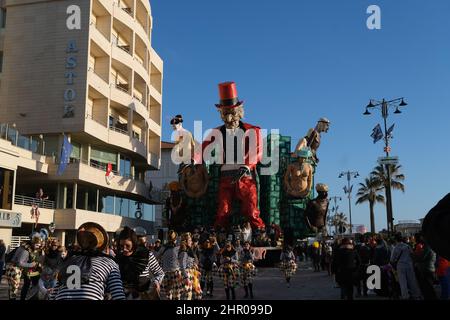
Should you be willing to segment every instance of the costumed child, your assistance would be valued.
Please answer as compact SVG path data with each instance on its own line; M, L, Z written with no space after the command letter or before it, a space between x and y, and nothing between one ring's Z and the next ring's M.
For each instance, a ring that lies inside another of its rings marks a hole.
M204 290L206 284L206 296L213 297L213 287L214 289L213 274L217 267L216 262L216 257L220 250L220 248L217 243L214 237L211 236L203 242L200 252L200 262L201 284L202 290Z
M180 245L179 256L180 271L181 271L183 277L184 287L183 286L182 300L200 300L202 292L200 285L200 273L198 270L198 258L195 254L192 247L192 238L191 233L188 232L181 235L182 241Z
M291 246L285 245L281 254L280 259L281 260L280 267L281 270L284 274L287 284L288 289L290 286L290 280L291 278L295 273L297 269L296 259Z
M161 248L157 254L156 258L160 260L161 266L165 274L161 287L164 291L168 300L180 300L183 289L183 278L180 269L179 261L178 257L179 253L179 247L176 243L178 234L173 230L168 231L168 243Z
M254 261L254 256L249 242L246 241L240 254L241 278L241 284L244 288L245 294L244 298L248 298L250 292L250 298L254 299L253 298L253 278L256 274L256 269L253 263Z
M235 289L239 276L239 267L236 254L236 251L233 247L231 241L226 241L224 248L220 251L221 263L219 270L219 273L222 277L225 289L227 300L230 300L230 292L231 294L231 299L234 300L236 299L235 294Z

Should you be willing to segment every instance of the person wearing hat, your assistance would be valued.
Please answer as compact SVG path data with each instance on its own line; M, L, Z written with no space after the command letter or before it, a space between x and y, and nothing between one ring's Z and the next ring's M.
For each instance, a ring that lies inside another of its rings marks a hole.
M183 287L183 279L182 274L180 270L179 257L179 246L177 246L177 240L178 234L173 230L169 230L168 235L168 243L162 247L156 255L156 257L160 262L163 270L165 274L161 287L165 293L167 300L180 300Z
M150 291L154 291L158 296L160 285L164 276L164 272L158 263L153 253L140 243L138 235L134 230L128 227L124 227L119 236L118 241L118 245L119 251L116 259L119 265L122 280L127 300L151 300Z
M261 160L263 152L262 136L259 127L241 121L244 116L244 103L238 97L235 82L219 83L220 103L216 105L224 124L212 130L211 135L202 143L202 151L204 158L196 154L196 164L207 161L212 162L216 160L221 163L218 202L215 225L217 227L228 227L228 219L231 214L233 201L241 201L241 213L250 220L253 228L264 229L265 225L260 216L258 205L258 194L256 180L256 166ZM213 158L212 150L216 150Z
M296 198L304 198L310 193L312 185L313 175L313 169L311 165L306 161L313 156L311 152L308 148L304 148L297 152L298 158L298 162L289 165L284 176L284 185L285 189L289 196Z
M77 241L81 251L74 252L72 256L68 258L62 267L58 277L57 285L50 296L52 300L104 300L106 295L110 295L112 300L126 300L118 264L114 261L112 257L103 252L109 244L108 235L103 227L96 223L88 222L81 225L77 231ZM80 275L79 284L74 277L73 266L77 266L80 271Z
M8 280L9 288L9 300L17 300L18 291L20 284L20 280L23 274L24 283L22 287L20 299L25 301L31 284L36 285L40 277L40 272L43 261L41 246L42 241L40 233L35 233L31 236L31 240L24 243L18 248L13 257L9 266L6 271L6 276Z
M320 145L321 141L321 133L323 132L327 133L330 125L330 121L326 118L320 118L315 128L311 128L306 135L306 136L299 141L295 149L295 153L306 147L310 148L312 152L314 162L318 164L319 160L317 157L317 151Z
M305 212L305 218L307 226L314 232L326 232L326 218L328 211L329 202L328 195L328 185L320 183L316 185L316 189L318 196L314 199L308 202Z
M137 227L136 227L132 230L135 232L137 239L137 243L139 247L146 247L147 241L147 232L145 229L145 228L139 226Z
M179 254L180 266L180 270L183 276L184 286L182 296L182 300L200 300L202 297L202 292L200 282L200 276L198 264L199 264L199 258L195 254L192 247L193 245L193 241L191 233L188 232L181 235L181 241Z
M190 165L194 156L195 142L191 132L183 128L183 119L182 115L176 115L170 120L170 124L175 132L172 135L175 145L172 151L172 158L176 163L180 163L179 173L182 172L186 165Z

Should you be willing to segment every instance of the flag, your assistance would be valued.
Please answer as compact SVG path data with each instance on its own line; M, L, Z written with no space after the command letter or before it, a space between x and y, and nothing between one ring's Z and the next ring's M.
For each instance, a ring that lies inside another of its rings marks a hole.
M371 136L374 140L374 144L380 140L384 137L380 124L378 124L373 130Z
M392 133L394 129L395 124L393 124L387 131L386 135L391 138L392 138Z
M65 134L61 153L60 161L57 173L57 175L62 175L66 168L68 163L69 163L73 147L69 141L67 136Z
M113 164L109 163L107 165L105 177L107 184L110 184L113 178L114 178L114 174L112 170L112 165Z

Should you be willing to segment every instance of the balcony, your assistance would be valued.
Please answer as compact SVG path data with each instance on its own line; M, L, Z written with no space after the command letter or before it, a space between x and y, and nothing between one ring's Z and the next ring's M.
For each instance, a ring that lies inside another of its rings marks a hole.
M92 27L93 28L90 28L91 33L91 37L100 47L101 48L109 48L110 44L110 42L106 36L94 25L96 24L91 23Z
M96 74L95 70L91 67L88 68L88 72L89 78L88 76L89 83L95 90L102 94L105 98L109 96L110 92L109 87L107 80L106 80L97 73Z
M124 135L129 136L129 132L125 130L115 126L111 126L110 128L109 126L109 130L113 130L111 131L117 132Z
M130 55L131 55L130 45L117 45L118 48L124 51Z
M19 205L33 207L31 206L36 205L40 208L49 209L55 209L55 203L54 201L46 200L42 200L35 198L25 196L21 195L15 195L14 202L14 204Z
M135 95L134 97L134 108L136 112L137 113L145 119L148 119L149 117L149 112L140 98L139 100Z
M16 195L14 199L14 203L13 210L22 214L22 222L27 223L36 223L35 219L31 217L31 210L34 205L38 205L39 215L39 224L49 224L53 222L55 206L55 201L37 199L21 195Z
M150 37L143 26L142 25L142 24L137 21L135 23L135 28L134 28L136 35L138 35L148 48L151 48Z
M93 119L91 115L87 115L85 123L85 132L98 139L106 143L111 144L120 148L124 150L131 151L136 153L143 157L144 159L148 159L146 148L145 144L137 139L130 137L129 132L117 127L112 127L108 128L97 121Z
M129 84L112 84L113 87L111 91L111 99L116 102L124 106L129 106L132 102L132 98L129 92L128 85Z
M67 180L75 181L79 180L94 184L102 187L119 191L131 193L147 197L148 193L148 187L144 182L126 177L120 176L118 172L114 172L114 178L108 183L105 178L106 166L101 165L83 160L75 160L68 164L66 169L62 175L58 176L56 173L58 168L57 164L50 165L49 170L49 179L52 180Z
M122 23L127 26L133 26L134 22L134 18L132 10L129 6L125 7L119 6L118 8L114 10L114 18L121 22Z
M134 60L131 53L130 52L130 46L128 45L120 45L114 44L112 47L112 58L120 63L126 68L131 69L132 65L134 64Z
M57 209L55 212L55 223L58 227L58 229L62 229L77 230L83 223L90 222L94 222L103 226L107 232L114 232L124 226L128 226L132 228L139 226L143 227L147 230L153 230L153 222L140 219L140 220L107 213L96 212L78 209Z
M149 86L150 95L155 99L158 104L162 105L162 94L152 85Z
M133 17L133 12L131 8L127 7L122 7L121 9L132 17Z

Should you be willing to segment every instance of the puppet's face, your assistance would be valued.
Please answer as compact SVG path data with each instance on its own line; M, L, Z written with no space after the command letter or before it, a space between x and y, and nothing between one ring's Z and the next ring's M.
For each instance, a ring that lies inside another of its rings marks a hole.
M199 171L195 170L196 169L187 168L185 172L185 176L186 184L188 188L191 192L197 192L199 191L203 188L204 184L204 180L203 182L202 176Z
M172 126L173 130L178 130L182 128L182 124L180 123L173 123Z
M329 129L330 125L329 123L325 122L319 122L318 129L319 132L323 132L327 133Z
M227 129L235 129L239 127L239 121L243 118L244 114L244 110L242 106L238 106L240 107L230 108L222 108L220 109L221 117Z

